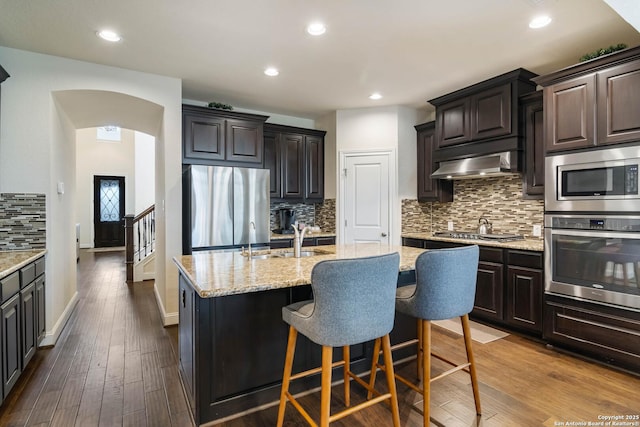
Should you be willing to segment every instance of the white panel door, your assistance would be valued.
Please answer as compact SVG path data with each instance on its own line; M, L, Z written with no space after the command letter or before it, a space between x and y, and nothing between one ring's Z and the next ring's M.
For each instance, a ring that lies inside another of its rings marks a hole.
M389 202L390 198L389 159L388 154L377 154L375 155L348 155L345 159L343 178L345 191L344 204L344 243L355 243L376 242L389 245L390 214Z

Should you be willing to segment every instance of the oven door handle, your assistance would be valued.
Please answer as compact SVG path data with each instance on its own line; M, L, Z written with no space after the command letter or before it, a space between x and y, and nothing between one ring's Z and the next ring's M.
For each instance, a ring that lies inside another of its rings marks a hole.
M594 230L580 230L558 229L546 229L549 230L551 235L560 235L588 237L607 238L618 238L628 240L640 240L640 233L632 232L617 232Z

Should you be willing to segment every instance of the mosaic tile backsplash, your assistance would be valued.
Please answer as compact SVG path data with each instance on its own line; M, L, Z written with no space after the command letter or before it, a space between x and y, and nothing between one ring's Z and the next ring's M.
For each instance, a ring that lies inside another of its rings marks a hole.
M43 249L46 247L46 207L44 194L2 193L0 196L0 250L10 250Z
M486 217L493 226L493 234L521 234L529 238L533 238L532 233L533 224L543 226L544 204L542 200L526 200L522 198L522 180L519 175L454 181L454 201L450 203L428 202L419 202L415 199L406 199L402 201L402 233L447 231L447 221L453 221L455 231L475 232L480 217Z
M279 230L281 227L278 213L279 209L285 208L294 209L297 221L306 225L312 225L319 226L323 232L335 232L335 199L327 199L320 203L312 204L281 202L271 202L270 209L270 220L271 230Z

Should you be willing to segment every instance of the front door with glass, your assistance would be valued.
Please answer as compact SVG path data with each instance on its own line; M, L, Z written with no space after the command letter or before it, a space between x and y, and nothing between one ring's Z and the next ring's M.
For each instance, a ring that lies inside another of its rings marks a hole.
M94 176L94 247L98 248L103 247L111 247L124 246L125 242L124 223L125 199L125 186L124 177L112 176Z

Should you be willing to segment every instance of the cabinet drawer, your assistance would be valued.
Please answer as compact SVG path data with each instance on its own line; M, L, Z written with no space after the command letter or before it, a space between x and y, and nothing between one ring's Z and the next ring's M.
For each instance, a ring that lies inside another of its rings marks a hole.
M34 280L36 276L35 267L35 263L31 263L20 270L20 278L21 288L23 288L28 285Z
M486 247L480 246L479 259L482 261L486 261L496 263L503 263L504 257L503 249L497 248Z
M10 275L1 280L0 279L1 293L1 301L3 302L7 300L17 293L20 289L20 279L19 272L17 271Z
M35 276L37 277L45 273L45 259L46 258L42 257L35 261Z
M507 264L511 265L536 269L543 269L543 256L542 252L524 251L513 250L509 250L507 254L508 260Z

